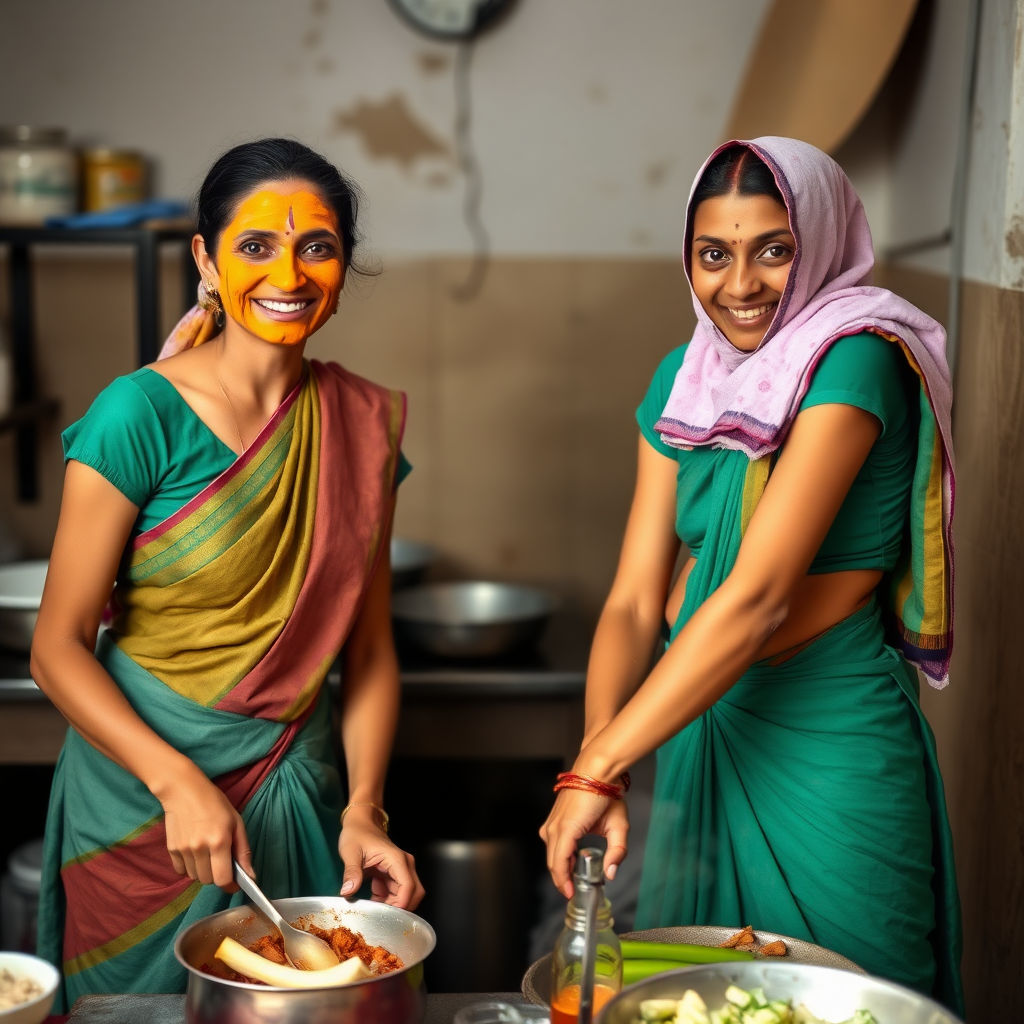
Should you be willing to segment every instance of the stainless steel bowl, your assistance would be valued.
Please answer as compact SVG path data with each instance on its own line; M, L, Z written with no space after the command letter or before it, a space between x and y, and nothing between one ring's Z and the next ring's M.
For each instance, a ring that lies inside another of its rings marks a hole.
M215 964L214 954L222 939L229 936L246 945L276 931L248 905L214 914L197 922L179 936L175 944L175 955L189 973L186 1001L187 1024L421 1024L427 1008L422 963L435 947L435 933L429 924L413 913L366 900L351 901L338 897L276 899L275 905L289 923L305 917L319 927L330 928L342 925L363 935L368 943L383 946L403 959L405 969L346 986L307 990L284 989L224 980L202 971L202 964Z
M827 967L761 961L707 965L673 971L630 986L609 1002L598 1017L598 1024L630 1024L639 1017L639 1005L642 1000L654 998L681 998L687 989L694 989L712 1010L725 1003L725 990L731 983L745 989L761 986L769 999L792 1000L794 1007L802 1003L815 1015L826 1021L846 1021L859 1009L869 1010L881 1024L959 1024L958 1018L939 1004L903 986L875 977Z
M536 642L558 601L545 591L518 585L480 581L430 584L407 589L395 594L392 600L392 612L398 639L434 655L457 658L475 658L492 657L522 649Z
M30 560L10 563L0 566L0 647L26 653L31 649L32 639L43 590L48 564L48 560Z
M426 570L437 562L439 554L436 548L426 544L400 538L392 538L390 546L390 556L392 576L392 588L395 590L419 584Z

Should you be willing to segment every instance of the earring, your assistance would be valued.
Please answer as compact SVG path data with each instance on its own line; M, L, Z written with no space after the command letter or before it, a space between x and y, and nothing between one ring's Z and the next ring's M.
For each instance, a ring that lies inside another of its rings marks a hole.
M212 313L218 326L223 326L224 320L223 306L218 292L212 285L201 279L198 288L198 296L197 301L200 308Z

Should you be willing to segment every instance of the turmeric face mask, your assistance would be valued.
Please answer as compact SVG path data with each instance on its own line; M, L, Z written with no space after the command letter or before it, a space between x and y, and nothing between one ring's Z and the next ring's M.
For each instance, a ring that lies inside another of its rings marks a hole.
M335 213L318 196L307 190L279 191L272 187L256 192L243 201L231 223L224 230L217 249L219 290L226 315L259 338L272 344L294 345L304 342L329 319L337 305L344 278L342 243Z

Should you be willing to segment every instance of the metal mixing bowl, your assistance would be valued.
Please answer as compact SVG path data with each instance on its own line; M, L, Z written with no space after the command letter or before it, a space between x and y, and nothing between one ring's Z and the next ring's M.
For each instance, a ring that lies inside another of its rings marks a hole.
M716 964L681 969L656 976L628 987L608 1003L598 1018L598 1024L630 1024L638 1018L640 1001L655 998L679 999L687 989L694 989L712 1010L725 1004L725 990L731 983L745 989L762 987L768 999L792 1000L794 1008L802 1002L815 1015L827 1021L846 1021L859 1009L869 1010L881 1024L959 1024L958 1018L939 1004L905 987L879 978L827 967L762 961Z
M34 560L10 563L0 566L0 647L25 653L31 648L33 634L48 566L48 560Z
M436 548L426 544L400 538L392 538L390 545L390 557L392 576L392 589L396 590L419 584L426 571L437 562L439 554Z
M380 945L403 959L405 969L345 986L308 990L286 989L229 981L205 973L200 966L216 964L214 954L223 938L229 936L248 946L262 936L277 934L275 929L248 905L214 914L197 922L179 936L175 944L175 956L189 971L186 1001L187 1024L421 1024L427 1008L422 963L434 948L436 940L433 928L416 914L367 900L351 901L336 896L275 900L275 906L289 923L305 917L318 927L331 928L342 925L361 934L371 945Z
M405 589L392 597L392 612L398 639L436 656L460 658L486 658L521 650L536 642L558 601L545 591L518 585L482 581L431 584Z

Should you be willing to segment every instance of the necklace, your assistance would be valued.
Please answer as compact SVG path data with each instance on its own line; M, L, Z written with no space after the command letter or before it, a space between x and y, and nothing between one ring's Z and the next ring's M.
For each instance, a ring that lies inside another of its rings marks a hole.
M231 398L227 389L219 373L219 368L214 367L219 386L228 404L232 419L240 445L241 453L246 452L246 447L241 434Z

